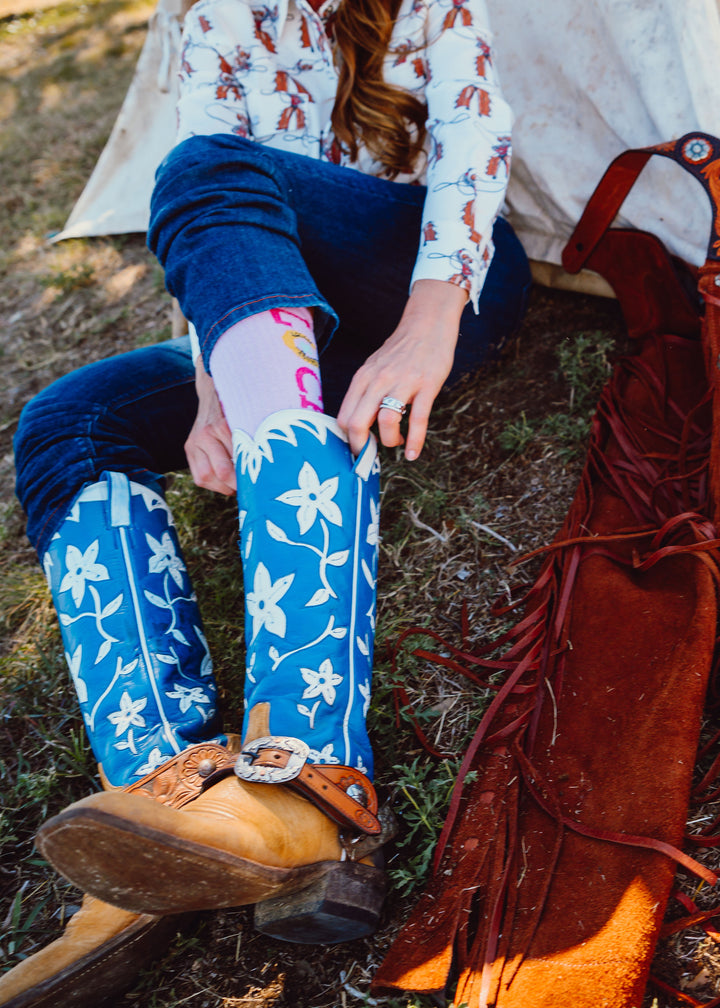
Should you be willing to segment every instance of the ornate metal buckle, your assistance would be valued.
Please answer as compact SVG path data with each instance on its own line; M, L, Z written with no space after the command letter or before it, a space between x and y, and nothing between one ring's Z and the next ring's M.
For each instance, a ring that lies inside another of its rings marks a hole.
M235 763L234 772L242 781L273 784L282 784L298 777L309 756L310 748L304 741L291 737L268 736L256 739L244 746ZM258 765L254 762L259 752L267 749L281 750L290 754L286 766Z

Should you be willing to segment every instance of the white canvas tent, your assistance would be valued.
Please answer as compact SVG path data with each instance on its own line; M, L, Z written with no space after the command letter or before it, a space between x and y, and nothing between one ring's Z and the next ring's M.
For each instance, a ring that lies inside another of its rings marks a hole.
M183 12L190 6L191 0L159 0L130 86L108 141L87 184L62 231L53 237L54 242L67 238L146 231L155 169L173 145L176 127L177 76L179 61Z
M496 58L504 90L515 111L514 156L506 211L534 263L537 279L574 285L558 268L561 250L595 185L610 160L624 149L670 140L697 129L720 136L720 0L555 0L550 4L534 4L526 0L487 0L495 36ZM177 71L184 0L159 0L134 78L106 148L58 240L71 237L145 231L155 168L173 144ZM654 159L623 211L623 223L652 230L676 253L697 264L703 261L710 215L708 202L697 183L666 159ZM584 289L604 289L586 276L580 281Z

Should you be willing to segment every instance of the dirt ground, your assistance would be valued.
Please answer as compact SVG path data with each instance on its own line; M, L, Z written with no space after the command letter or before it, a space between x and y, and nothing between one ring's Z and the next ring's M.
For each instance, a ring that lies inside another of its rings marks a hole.
M152 5L148 0L96 0L87 4L0 0L0 226L3 236L0 264L0 683L4 717L0 741L0 969L7 968L58 934L65 918L78 905L79 893L58 880L33 852L32 834L45 817L88 791L94 771L66 680L59 637L15 495L12 438L22 406L49 382L86 362L169 337L171 312L161 273L139 234L50 245L46 238L63 224L106 139L133 69ZM430 434L425 466L411 475L387 458L379 616L381 665L386 648L405 626L419 622L456 634L461 603L466 603L477 640L492 630L490 603L510 589L512 557L551 541L572 498L584 457L573 423L587 424L589 408L575 409L584 389L561 371L558 353L584 334L593 345L624 347L624 330L615 301L535 287L525 324L504 360L441 399ZM370 999L369 982L419 893L398 888L391 895L378 934L347 946L319 949L273 942L253 932L249 910L228 910L204 914L179 928L179 936L130 993L115 1000L115 1008L141 1004L144 1008L349 1008L356 1005L429 1006L425 999ZM714 939L699 928L660 945L653 973L687 992L681 1000L650 986L643 1008L699 1004L720 994L720 961ZM221 573L233 569L234 519L231 506L194 493L181 480L176 491L181 515L199 506L201 544ZM372 724L382 780L389 782L398 751L407 765L428 762L406 725L398 737L388 715L377 710ZM210 630L221 653L220 668L228 674L239 653L238 631L212 618ZM198 572L198 593L212 611L215 582L205 575L191 547L189 563ZM391 861L406 872L414 870L407 850L392 850ZM492 532L468 534L461 520ZM460 715L446 731L468 729ZM72 763L65 749L79 738ZM564 418L551 429L545 422L550 415ZM241 700L229 690L229 706Z

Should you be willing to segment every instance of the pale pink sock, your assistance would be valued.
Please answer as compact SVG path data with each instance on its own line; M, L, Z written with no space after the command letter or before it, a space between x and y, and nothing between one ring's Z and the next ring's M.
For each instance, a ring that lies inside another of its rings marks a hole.
M321 412L323 408L317 350L314 334L312 314L308 308L272 309L243 319L222 334L211 353L210 367L217 392L231 430L241 429L252 435L265 417L280 410L299 407Z

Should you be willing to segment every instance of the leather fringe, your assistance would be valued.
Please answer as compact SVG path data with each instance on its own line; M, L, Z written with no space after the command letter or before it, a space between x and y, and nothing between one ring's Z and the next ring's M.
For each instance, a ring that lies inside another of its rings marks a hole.
M501 642L501 657L451 646L430 631L432 657L442 645L448 663L485 687L488 673L506 671L465 755L426 891L375 977L374 988L441 993L456 979L455 1003L477 1008L531 1008L570 1003L576 1008L638 1008L677 863L714 885L715 875L681 851L701 714L715 647L720 551L716 522L720 498L720 398L714 394L720 356L720 247L715 178L720 176L720 140L694 133L672 144L623 154L606 173L568 245L566 268L592 267L614 286L637 350L618 362L595 413L586 464L571 508L523 604L523 617ZM710 259L695 278L705 307L703 321L687 289L688 268L679 268L654 237L641 232L605 231L650 155L671 156L707 185L715 214ZM720 756L702 785L706 791L720 771ZM684 162L706 148L705 166Z

